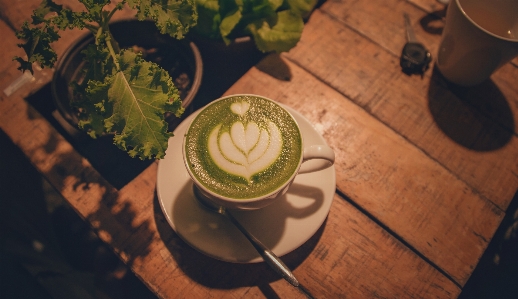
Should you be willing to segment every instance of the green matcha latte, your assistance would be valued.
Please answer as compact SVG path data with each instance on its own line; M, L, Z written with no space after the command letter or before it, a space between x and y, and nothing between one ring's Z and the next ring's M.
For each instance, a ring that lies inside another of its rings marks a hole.
M184 146L187 167L196 179L209 190L222 196L237 199L247 199L259 197L269 194L285 184L297 171L302 155L302 137L296 122L288 112L273 101L256 96L245 96L241 95L224 98L211 103L196 116L186 133Z

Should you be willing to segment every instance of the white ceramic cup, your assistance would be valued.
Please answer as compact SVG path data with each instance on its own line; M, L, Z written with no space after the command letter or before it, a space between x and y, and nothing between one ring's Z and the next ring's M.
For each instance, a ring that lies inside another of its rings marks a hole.
M510 61L518 55L518 0L451 0L447 8L445 26L443 30L441 43L438 51L437 66L439 70L445 78L454 83L465 86L470 86L478 84L489 78L494 71Z
M216 205L231 209L252 210L262 208L272 203L286 192L294 180L296 175L306 173L322 170L331 166L334 164L335 156L334 151L328 146L324 144L316 145L305 145L303 139L303 133L294 117L283 107L274 101L263 96L244 94L238 94L221 98L212 102L200 109L200 112L207 108L218 101L231 97L252 96L261 98L273 102L286 112L293 120L297 125L299 131L302 138L302 151L298 157L293 157L293 159L298 159L298 165L292 174L282 185L271 192L262 196L252 198L242 199L232 198L219 194L214 191L207 188L196 178L188 164L187 151L186 147L187 133L184 137L183 142L183 157L185 166L195 186L202 195ZM188 132L190 127L197 119L194 118L186 132Z

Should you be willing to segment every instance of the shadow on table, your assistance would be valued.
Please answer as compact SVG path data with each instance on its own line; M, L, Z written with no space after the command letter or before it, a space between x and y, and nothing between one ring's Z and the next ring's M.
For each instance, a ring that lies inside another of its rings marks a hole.
M283 59L281 59L280 54L273 53L267 56L259 62L256 66L258 70L272 77L282 81L290 81L292 77L291 71L289 67Z
M453 141L466 148L477 151L492 151L504 147L511 139L515 125L515 121L510 107L507 100L498 87L490 79L478 85L471 87L462 87L449 82L442 76L436 67L434 67L428 93L429 109L438 127Z
M76 128L67 129L60 123L56 117L56 106L52 98L51 85L47 84L26 99L66 140L70 143L79 154L87 159L95 170L113 186L117 189L121 189L151 164L153 160L142 160L132 158L113 144L113 136L109 135L101 136L96 139L91 138L84 132ZM46 147L48 152L52 151L55 144L55 140L49 139Z
M31 106L26 112L28 118L36 121L44 117L60 134L49 131L49 135L39 134L33 136L42 139L35 142L43 145L23 154L2 131L0 146L4 163L0 183L7 195L1 195L2 217L8 232L2 235L2 254L8 257L9 267L18 269L36 281L53 297L70 298L121 298L137 298L121 289L128 287L122 281L127 277L135 278L132 283L136 286L143 286L133 275L129 269L135 260L148 254L148 245L151 240L150 221L133 224L138 212L129 202L121 203L117 190L124 186L153 162L133 159L112 144L111 138L90 139L84 133L72 134L62 126L53 115L54 107L49 84L25 99ZM81 201L96 200L95 204L83 202L88 207L80 211L87 221L78 217L70 206L59 196L63 203L50 214L45 210L45 203L36 205L34 201L42 201L37 196L42 179L38 183L31 174L36 171L25 156L31 157L41 166L44 173L50 179L56 194L64 191L73 193L72 201L79 205ZM139 239L140 251L130 251L123 248L122 244L129 241L119 232L119 226L126 228L126 235ZM46 167L41 157L54 152L61 153L52 156L52 167ZM62 136L75 148L70 151L58 150L63 143ZM84 195L93 190L101 198L90 198ZM107 236L108 244L103 243L95 234ZM113 251L124 257L127 266L122 263ZM105 292L116 289L115 293L109 295ZM25 132L30 139L32 132ZM89 161L90 165L84 163L84 158ZM112 285L104 284L108 279ZM52 235L58 235L57 241ZM25 144L31 140L24 139ZM66 183L72 180L75 184ZM96 226L91 228L87 223ZM120 284L118 288L112 284Z
M518 298L518 196L517 192L508 208L507 212L505 216L474 271L465 286L458 299L511 299Z
M69 192L74 192L74 196L79 197L94 188L100 198L84 199L98 201L96 208L86 215L81 215L91 224L96 225L95 230L97 234L101 232L108 235L113 241L109 243L118 254L126 257L126 263L130 266L136 258L148 255L146 242L151 243L149 236L153 234L149 227L149 221L136 225L132 223L138 212L127 202L121 203L118 191L149 166L154 161L150 160L144 161L132 158L125 152L113 145L112 136L107 136L95 139L90 138L83 132L73 136L51 115L55 108L51 99L50 87L46 86L26 99L40 114L33 113L29 108L27 112L29 118L34 119L43 117L56 129L59 134L50 133L47 138L42 149L48 153L56 152L62 137L72 145L74 151L64 152L54 158L53 167L46 170L48 177L54 179L51 183L58 192L72 188ZM125 240L116 237L121 234L119 226L124 227L134 235L143 236L140 240L143 250L137 254L128 252L117 246ZM40 149L36 148L34 153L29 152L24 154L30 157L37 157ZM69 187L66 182L75 176L76 183ZM90 165L83 164L83 158L89 161ZM76 204L82 199L75 198Z
M155 298L151 293L118 258L107 245L98 238L92 229L39 174L23 154L1 130L0 133L0 207L0 298L95 298L106 299ZM135 214L130 207L124 207L116 213L116 217L126 219ZM102 221L101 212L95 211L86 217ZM66 155L58 158L64 163L72 162L74 157ZM49 139L47 150L51 150L56 143ZM98 227L110 233L109 229L101 223ZM89 188L86 184L74 188ZM130 262L137 256L129 256Z
M62 191L66 188L73 188L77 196L103 180L102 185L106 187L98 208L85 216L89 222L97 224L94 230L89 227L83 230L86 224L83 219L71 216L72 209L68 205L63 214L56 212L58 234L68 235L65 239L73 240L68 229L74 230L74 225L82 224L80 231L86 231L86 236L96 236L93 232L111 235L113 241L109 243L113 250L126 259L129 267L135 259L148 254L148 242L152 241L149 221L136 225L132 223L138 213L129 203L121 204L117 195L117 190L123 187L145 169L153 161L142 161L135 159L129 159L127 154L114 147L110 138L102 138L95 140L73 136L63 128L53 115L55 110L49 84L25 99L41 114L35 114L28 111L29 117L33 119L43 116L74 148L78 152L67 152L55 158L59 161L53 161L55 167L46 171L52 174L57 191ZM62 249L48 245L52 240L42 239L44 248L52 249L54 260L35 251L40 245L34 246L34 231L53 229L47 225L42 226L39 220L46 217L40 208L36 216L30 211L42 207L16 199L28 190L37 191L38 186L14 184L2 176L0 182L11 198L0 196L0 215L5 222L21 215L20 221L11 223L10 227L14 226L12 234L22 239L15 242L15 247L5 247L4 237L7 235L2 231L0 263L22 269L23 275L33 278L53 295L52 292L63 292L63 285L72 287L71 292L76 285L81 292L82 284L93 284L81 274L71 276L63 273L72 273L77 265L70 265L69 258L86 257L86 251L77 251L82 243ZM215 51L213 43L197 44L204 59L204 72L202 84L191 109L196 109L220 96L251 67L266 55L258 52L253 44L249 43L223 49L225 55L220 51ZM266 285L271 281L279 279L264 263L251 265L238 265L216 261L193 250L179 239L180 248L179 253L183 258L180 263L183 270L201 283L215 287L226 288L242 285ZM293 270L312 249L321 234L320 230L315 236L293 254L289 254L283 258ZM119 246L120 242L131 242L118 236L113 226L122 225L134 234L129 238L139 238L139 252L126 252ZM24 171L29 168L32 173L21 173L16 177L2 167L2 173L18 180L30 179L34 170L21 153L17 153L25 161L26 167L11 165L13 169ZM113 267L113 260L91 262L95 257L81 259L83 267ZM60 142L58 136L50 134L43 150L49 153L54 151ZM119 293L127 298L145 298L149 293L131 292L136 289L126 286L128 291ZM73 175L80 175L78 185L68 186L62 181ZM173 232L166 222L157 221L158 227L163 231ZM16 223L23 224L26 219L34 219L33 227L16 227ZM11 142L1 131L0 150L5 149L4 143ZM10 151L4 155L6 163L15 163L20 159L12 159ZM92 166L86 169L81 161L84 156ZM261 276L249 275L250 271L257 271ZM15 250L19 244L27 251ZM4 285L13 280L0 279ZM19 151L15 145L11 144L12 151ZM218 271L204 271L208 268L216 268ZM93 298L106 298L96 293ZM20 290L24 290L20 284L14 284L9 287L20 286ZM13 210L12 205L14 201L17 208ZM260 287L268 293L268 287ZM203 277L202 273L213 273ZM38 153L25 153L30 156ZM61 278L69 281L64 284ZM137 279L133 284L140 285ZM14 214L6 217L7 212ZM74 165L82 169L73 169ZM29 291L27 297L33 297ZM130 272L125 265L124 270ZM69 298L77 297L69 294ZM3 279L5 271L1 273ZM226 272L226 276L219 275ZM247 54L241 55L244 50Z
M194 249L182 240L173 230L168 223L161 209L157 198L155 195L154 206L155 222L161 238L183 272L195 281L210 288L223 289L229 289L247 286L258 286L267 298L275 298L272 294L273 290L269 286L270 282L283 279L277 274L264 262L248 264L240 264L221 261L207 256ZM326 222L324 222L315 234L306 242L300 247L282 257L281 258L291 270L295 270L307 257L314 249L323 232Z
M152 241L152 234L149 221L136 225L131 222L138 216L135 208L128 203L121 203L117 192L149 166L154 161L142 161L130 158L127 154L114 146L110 136L102 137L95 140L87 137L82 131L77 134L66 129L54 115L56 109L53 100L49 83L26 99L40 114L27 111L28 118L35 119L43 116L76 150L55 157L54 168L46 170L54 179L53 185L59 192L71 187L77 196L93 187L103 192L98 208L83 216L97 227L86 229L88 236L95 236L94 232L111 236L110 248L126 259L125 271L130 273L129 268L135 259L148 254L148 243ZM35 238L32 233L33 227L27 230L14 228L14 232L27 239L22 242L29 254L16 250L18 243L13 247L0 247L4 257L15 255L17 261L14 266L23 268L24 273L33 278L53 296L58 292L70 292L65 297L73 298L87 286L85 298L107 298L97 292L95 283L90 279L91 273L85 273L88 279L82 276L81 272L88 272L93 267L120 267L120 262L116 263L96 260L95 253L87 250L77 250L83 243L79 242L75 245L64 249L66 256L62 257L60 246L47 246L48 240L42 238L43 246L48 250L52 250L52 258L34 251L30 238ZM219 49L217 43L199 41L198 45L204 60L204 74L200 89L188 113L219 97L249 69L266 55L256 50L254 44L249 42ZM227 288L240 285L260 285L278 279L264 264L241 265L219 262L198 253L182 242L180 255L187 258L183 259L182 269L196 280L208 285L215 283L214 287ZM70 236L69 228L73 230L78 223L88 226L81 218L79 222L73 220L70 214L71 209L68 205L63 215L58 211L53 217L59 217L57 229L59 233ZM39 220L48 217L43 214L36 216L22 212L33 204L19 201L16 206L20 206L12 217L2 217L4 221L21 215L22 222L33 217L35 227L48 230L53 227L42 227ZM115 227L121 225L133 234L128 238L138 239L140 251L125 251L120 244L131 240L122 240ZM11 203L16 200L17 185L6 183L2 184L12 193L12 199L0 198L2 206L7 205L1 212L10 211ZM48 153L54 152L60 143L60 137L56 134L49 134L42 150ZM69 261L75 255L85 257L78 271ZM121 291L122 297L133 298L140 296L147 297L149 293L137 292L130 294ZM74 175L78 176L76 185L70 187L63 182ZM301 263L300 259L287 257L292 268ZM259 277L247 275L251 270L266 274ZM82 162L83 156L92 164L86 169ZM214 273L214 277L200 276L198 272ZM4 134L1 147L5 149L3 141L10 142L9 138ZM216 267L218 271L204 271L208 267ZM24 154L37 157L38 152ZM227 273L225 281L219 273ZM0 261L4 265L7 260L3 257ZM166 230L172 231L165 221ZM60 284L70 288L59 288ZM18 179L23 180L24 173ZM127 288L130 292L136 288ZM86 251L91 255L86 258ZM236 280L236 276L244 278ZM137 281L134 285L142 285ZM6 154L7 160L11 157Z
M443 30L444 24L443 18L444 19L446 15L446 7L442 8L442 9L429 13L422 17L419 21L421 26L427 33L437 35L441 35Z

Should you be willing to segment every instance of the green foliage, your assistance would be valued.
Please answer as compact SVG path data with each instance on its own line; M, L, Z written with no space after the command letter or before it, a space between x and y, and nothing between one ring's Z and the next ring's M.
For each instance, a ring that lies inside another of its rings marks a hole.
M252 36L258 49L264 52L283 52L288 51L295 46L300 39L304 25L304 18L308 17L316 4L317 0L195 0L199 16L198 24L194 29L200 35L215 39L221 39L227 44L237 37Z
M97 108L99 113L105 116L104 124L106 131L112 131L117 132L114 139L116 145L122 149L127 150L132 157L136 156L143 157L153 156L157 158L162 158L167 146L169 135L167 131L167 124L162 117L166 111L173 111L180 115L183 111L176 87L172 84L172 80L168 73L155 64L144 60L132 51L127 50L121 52L118 58L120 70L106 78L104 82L90 80L87 90L92 103L98 103Z
M87 131L90 136L95 138L101 134L114 133L114 143L133 157L138 157L142 159L163 158L167 145L167 140L171 136L164 118L165 112L171 112L179 116L183 113L178 91L174 86L168 73L157 65L143 60L140 55L129 51L121 51L110 33L108 24L112 16L126 4L137 11L135 15L139 20L152 19L162 33L181 39L192 25L196 25L197 15L194 0L125 0L115 5L112 10L105 10L111 0L77 0L85 6L85 11L74 12L50 0L43 0L39 7L34 11L31 24L25 22L16 37L26 42L18 45L25 51L28 58L14 57L20 64L20 71L33 71L32 66L34 62L43 67L52 67L58 58L51 44L59 39L58 31L76 28L90 30L95 37L95 43L88 46L84 51L86 66L83 81L73 83L75 98L73 104L80 112L79 127Z
M127 3L133 8L137 9L137 12L136 16L139 20L150 19L154 20L161 33L166 34L166 33L178 38L182 38L189 28L196 25L197 15L195 8L194 0L127 0Z
M273 51L282 52L286 52L296 45L300 39L301 33L303 29L304 25L302 18L291 10L277 12L277 21L272 28L269 23L264 20L259 28L257 23L253 23L247 26L247 28L252 34L258 48L265 52Z

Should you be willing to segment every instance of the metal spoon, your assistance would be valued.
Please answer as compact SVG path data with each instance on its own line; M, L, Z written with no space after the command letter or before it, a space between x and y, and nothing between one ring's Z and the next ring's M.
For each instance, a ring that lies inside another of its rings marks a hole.
M278 256L277 256L260 241L240 224L239 222L228 210L221 206L217 206L212 202L193 184L194 195L202 207L212 212L215 212L224 216L228 219L241 231L254 247L268 265L292 285L296 287L310 299L315 299L306 288L302 286L291 271Z

